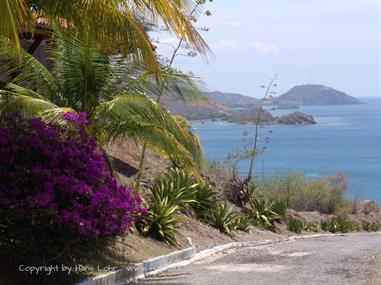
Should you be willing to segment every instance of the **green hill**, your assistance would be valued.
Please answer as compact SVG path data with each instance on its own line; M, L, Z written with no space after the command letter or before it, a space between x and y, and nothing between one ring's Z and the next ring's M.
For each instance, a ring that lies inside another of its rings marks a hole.
M309 105L345 105L362 104L359 100L341 91L322 85L316 85L309 84L305 85L300 85L294 87L284 94L276 98L279 104L286 104Z

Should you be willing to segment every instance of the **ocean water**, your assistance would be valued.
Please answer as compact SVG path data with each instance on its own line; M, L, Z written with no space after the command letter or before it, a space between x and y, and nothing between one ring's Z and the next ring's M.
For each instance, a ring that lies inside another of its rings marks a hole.
M300 126L267 126L260 129L261 147L266 146L264 152L257 157L254 171L258 174L272 176L284 170L300 172L311 178L325 177L342 171L348 175L350 185L349 192L361 187L362 194L360 199L367 199L376 200L381 206L381 105L378 101L360 105L334 106L310 106L302 107L299 111L313 115L317 123L316 125ZM245 145L254 135L254 126L248 125L233 124L225 122L196 122L192 124L200 137L207 158L223 161L230 152ZM249 161L242 161L239 165L243 175L247 170ZM292 112L289 110L273 111L274 115ZM244 132L249 133L246 140L243 136ZM265 144L266 136L269 142Z

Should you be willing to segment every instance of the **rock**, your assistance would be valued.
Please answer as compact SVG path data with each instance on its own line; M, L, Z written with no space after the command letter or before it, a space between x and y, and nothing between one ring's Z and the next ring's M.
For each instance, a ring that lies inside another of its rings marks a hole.
M316 124L316 122L313 117L313 116L297 111L286 115L281 116L278 118L278 122L279 124L290 125L305 125Z
M365 200L366 201L361 201L358 203L357 210L358 213L363 213L367 215L370 214L374 213L378 213L379 212L379 208L376 202L375 201Z

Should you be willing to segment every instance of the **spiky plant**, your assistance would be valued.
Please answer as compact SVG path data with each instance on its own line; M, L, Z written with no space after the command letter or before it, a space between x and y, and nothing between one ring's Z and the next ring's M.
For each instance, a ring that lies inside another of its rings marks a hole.
M276 199L272 201L272 203L271 207L272 211L276 213L283 218L285 218L287 209L288 207L287 202L277 199Z
M234 233L235 228L236 230L237 217L237 213L228 205L226 201L225 200L224 204L216 204L216 206L210 209L209 214L208 221L210 225L218 229L222 232L227 234L228 235L232 236Z
M180 207L169 202L168 196L163 198L158 195L156 195L151 198L149 212L147 220L148 222L148 232L151 236L167 243L171 245L179 245L176 239L176 235L178 232L176 228L176 224L181 221L181 217L178 214Z
M195 194L197 191L198 185L195 181L194 178L189 175L183 170L176 168L170 170L157 180L153 186L151 190L154 199L167 199L167 203L171 205L175 205L179 207L179 209L184 209L189 205L197 203L195 198Z
M299 234L301 233L304 227L303 221L299 219L291 217L287 220L287 227L289 231Z
M282 216L274 211L274 201L270 201L266 198L252 197L250 201L246 207L245 206L245 211L251 221L255 225L272 231L276 231L275 221L276 222L282 221Z
M196 190L194 194L194 199L197 203L192 204L192 208L196 216L197 217L203 220L207 217L209 210L215 207L217 203L216 193L209 184L205 183L200 183L196 188Z
M307 232L318 232L319 230L319 229L317 224L313 222L308 221L304 223L303 230Z
M355 231L359 229L359 225L356 224L351 221L346 217L340 216L336 217L334 217L321 221L321 229L325 231L328 231L334 233L338 232L345 233Z
M237 216L236 223L236 227L235 225L236 230L245 231L243 232L248 232L250 230L251 224L249 218L245 215L241 214Z
M372 222L363 221L362 224L363 231L364 230L368 232L376 232L380 230L380 225L376 223Z
M173 245L177 245L176 234L177 233L176 224L181 220L179 214L182 211L190 209L191 205L195 204L194 194L198 185L195 181L195 179L189 175L183 170L174 167L157 179L152 187L149 195L146 200L148 209L150 209L147 221L143 221L142 225L138 225L141 229L141 231L147 231L150 235L167 243Z

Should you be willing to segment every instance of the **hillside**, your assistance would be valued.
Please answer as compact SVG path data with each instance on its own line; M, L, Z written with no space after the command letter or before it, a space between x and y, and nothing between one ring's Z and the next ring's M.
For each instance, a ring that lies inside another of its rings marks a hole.
M183 116L190 120L197 120L220 119L226 117L224 116L230 115L231 111L229 108L214 101L208 99L208 102L199 103L185 102L181 100L177 100L168 98L165 98L163 103L172 113Z
M204 102L184 102L184 101L167 97L163 101L164 106L172 113L183 116L189 120L221 120L243 124L255 124L258 117L258 106L255 105L256 99L242 95L233 93L213 92L204 94L207 100ZM313 117L303 113L297 112L279 117L275 117L268 111L263 109L260 118L261 123L268 124L287 124L285 125L315 124ZM235 97L237 104L233 104ZM228 99L230 95L234 99Z
M248 107L248 105L254 105L258 104L258 99L240 94L236 93L229 93L217 91L212 91L214 92L205 92L204 95L208 100L213 101L217 103L231 108Z
M332 88L321 85L316 85L308 84L306 85L300 85L294 87L284 94L277 97L277 101L281 104L313 105L345 105L362 104L359 100L354 97L350 96L345 93Z

